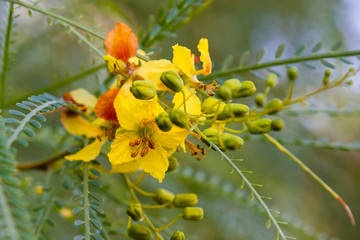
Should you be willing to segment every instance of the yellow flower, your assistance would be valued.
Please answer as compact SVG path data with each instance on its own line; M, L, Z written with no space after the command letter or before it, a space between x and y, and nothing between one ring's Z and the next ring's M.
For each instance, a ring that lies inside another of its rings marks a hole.
M203 74L207 75L211 72L212 64L211 66L211 61L208 49L208 41L206 38L202 38L199 42L198 46L197 46L200 53L200 60L203 64L203 69L197 70L195 69L194 62L194 56L188 48L181 46L180 47L177 43L173 48L173 61L174 65L178 67L185 75L191 78L196 75Z
M168 161L167 157L174 151L179 144L183 143L189 131L174 126L169 132L163 132L156 126L155 117L165 110L157 103L157 96L152 100L140 100L133 98L127 98L119 94L115 100L114 105L121 128L117 129L115 139L111 146L111 150L108 154L109 160L114 166L113 172L130 172L140 168L151 175L156 178L161 182L168 167Z

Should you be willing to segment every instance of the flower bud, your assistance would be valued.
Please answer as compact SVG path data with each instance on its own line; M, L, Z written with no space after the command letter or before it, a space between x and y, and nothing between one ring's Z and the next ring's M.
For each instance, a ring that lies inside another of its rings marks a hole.
M232 79L226 80L223 85L230 88L232 92L232 93L237 92L240 88L242 84L239 79L233 78Z
M131 203L128 207L126 213L135 221L141 221L144 217L144 212L142 207L140 203Z
M266 100L266 95L263 93L257 93L254 100L255 100L256 105L260 107L263 107Z
M173 201L174 206L180 208L190 207L194 206L198 203L198 199L196 194L190 193L182 193L184 194L179 194L175 195L175 197Z
M233 98L238 98L247 97L252 95L256 92L256 88L253 82L251 81L243 81L242 83L241 81L241 86L237 91L232 93Z
M223 133L221 136L223 144L227 151L228 150L234 150L241 149L244 144L244 140L241 137L227 133Z
M277 85L278 83L278 78L276 74L274 73L269 73L266 79L266 86L271 88Z
M169 203L173 201L175 197L175 195L169 191L168 191L164 189L160 188L156 190L154 194L155 194L153 198L155 202L157 202L159 204L165 204Z
M273 99L266 104L265 108L265 112L268 114L274 114L282 110L283 106L283 102L280 99L276 98L274 99Z
M248 115L249 109L250 108L246 105L242 104L233 103L231 104L227 104L224 108L222 112L227 118L233 117L237 118L238 117L243 117L247 115Z
M185 240L185 236L183 232L179 231L175 231L177 232L174 232L170 239L171 240Z
M292 81L296 80L298 76L298 71L296 67L289 67L287 71L287 75L289 80Z
M324 75L329 77L331 73L331 70L328 68L327 68L324 73Z
M174 71L165 71L167 72L163 72L161 77L160 78L162 82L166 87L175 92L179 92L183 90L184 85L184 81L183 80L179 75L179 74Z
M128 236L136 240L144 240L151 239L152 237L151 230L147 227L143 225L137 224L133 224L129 227L128 232Z
M218 95L222 100L227 101L228 101L232 99L232 92L231 88L224 85L221 85L218 90Z
M186 113L183 111L179 109L172 109L169 114L170 119L172 123L179 127L187 129L189 128L189 119Z
M176 170L178 167L178 162L176 158L172 156L170 156L169 158L168 156L169 165L167 171L168 172L170 172Z
M204 100L201 105L201 111L206 114L210 114L215 113L218 111L221 112L226 104L221 101L221 100L209 97ZM219 106L220 103L220 108Z
M214 144L219 145L218 132L219 131L211 127L209 128L208 128L204 130L203 129L203 134L208 138L210 138L208 139L214 143ZM204 140L203 141L207 146L208 144L208 142Z
M183 211L183 219L193 221L198 221L203 219L204 212L202 208L196 207L185 207Z
M152 82L145 80L139 80L133 82L131 88L130 86L130 90L132 93L137 99L146 100L152 99L156 94L156 90L155 87Z
M155 119L155 121L160 130L166 132L170 131L172 128L173 124L169 116L169 113L165 112L161 112Z
M271 125L271 129L275 131L281 131L283 129L284 125L283 121L280 119L276 119L272 121Z
M248 128L250 133L255 134L260 134L267 133L271 131L271 125L272 121L269 119L259 119L254 121L249 124Z

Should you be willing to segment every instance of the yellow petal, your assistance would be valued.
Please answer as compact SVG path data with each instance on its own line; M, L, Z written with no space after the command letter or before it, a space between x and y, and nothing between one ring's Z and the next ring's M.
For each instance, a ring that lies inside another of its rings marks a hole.
M77 88L79 89L72 90L70 93L73 100L78 104L83 105L88 109L92 111L93 110L94 110L97 100L97 99L94 95L90 93L86 90L82 88Z
M156 141L164 148L168 151L171 151L181 144L185 141L185 139L189 133L186 129L180 128L176 126L173 126L171 130L167 132L162 132L164 131L159 130L153 133L153 136Z
M103 137L102 136L101 141L99 139L95 139L95 141L81 149L81 150L74 154L65 156L65 159L72 161L75 160L81 160L85 162L88 162L93 160L99 155L102 145L106 142L107 138L108 137Z
M169 89L161 82L160 78L163 72L171 70L174 71L178 72L178 70L175 65L171 63L171 61L163 59L159 60L155 60L144 63L143 65L136 70L136 75L140 76L146 80L151 81L155 86L157 90L162 90L169 91Z
M111 145L111 149L109 153L108 152L109 161L114 165L123 164L121 163L130 162L136 160L136 157L134 158L131 157L131 152L136 148L129 145L130 140L134 140L138 137L136 132L129 132L121 133L121 129L118 129L116 133L116 137L114 141Z
M118 94L128 98L134 98L133 94L130 91L130 87L132 86L132 82L131 80L127 80L121 87L119 92Z
M110 73L114 73L116 70L123 69L127 66L126 65L123 61L119 60L118 60L112 56L108 54L102 57L106 62L107 60L107 66Z
M167 171L169 163L167 157L167 151L164 150L156 140L155 142L155 149L150 149L148 153L143 157L139 159L138 160L139 163L141 168L155 178L156 178L161 182L163 181L162 180L165 176L165 172Z
M151 100L141 100L134 98L127 98L119 94L118 94L114 102L114 106L117 114L117 118L121 127L127 130L137 130L142 126L140 125L144 120L149 121L154 121L155 117L160 113L164 111L157 101L157 96Z
M138 65L139 65L139 60L141 64L147 63L145 61L135 56L136 57L132 57L128 59L128 62L131 63ZM139 54L143 56L146 56L146 52L140 49L138 49L137 52L137 54Z
M69 114L65 112L62 112L60 118L63 125L68 132L74 135L76 135L80 136L84 135L88 138L93 138L98 136L101 135L102 131L100 128L95 127L88 121L83 118L78 114L74 113Z
M208 48L208 40L205 38L201 38L197 47L198 47L198 51L200 52L200 60L203 64L203 70L200 70L196 73L199 74L203 74L207 75L211 72L212 66Z
M201 113L201 103L200 99L196 96L195 91L194 89L191 89L187 86L185 86L184 89L185 96L186 106L187 113L193 115L197 115ZM174 97L173 102L175 104L174 108L177 108L184 109L183 101L184 103L183 97L183 93L179 92L180 93L176 93Z
M187 48L177 44L171 48L173 48L173 63L185 74L190 77L191 75L195 73L194 60L191 51Z
M132 161L130 162L126 162L121 164L113 165L112 166L112 170L108 173L127 173L135 171L139 169L140 167L140 165L138 161Z

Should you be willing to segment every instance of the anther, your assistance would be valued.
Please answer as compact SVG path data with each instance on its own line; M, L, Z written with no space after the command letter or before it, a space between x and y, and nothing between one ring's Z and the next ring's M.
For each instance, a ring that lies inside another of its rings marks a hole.
M143 157L149 152L149 148L145 146L142 150L141 153L141 157Z
M137 156L139 152L137 149L135 151L134 149L131 153L131 157L133 157L133 158Z
M141 143L142 139L143 138L136 138L135 141L136 145L139 145Z
M155 144L154 140L150 139L149 138L148 145L150 149L155 149Z
M129 145L132 146L136 146L137 144L136 145L136 140L131 140L130 142L129 140Z

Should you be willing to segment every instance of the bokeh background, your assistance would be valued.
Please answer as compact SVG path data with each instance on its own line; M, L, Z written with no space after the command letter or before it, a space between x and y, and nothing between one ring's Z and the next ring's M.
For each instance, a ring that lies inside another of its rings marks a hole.
M221 69L225 59L234 59L230 66L236 66L243 52L247 50L253 52L252 63L258 50L265 47L267 51L263 61L273 60L277 46L281 43L286 43L284 57L291 57L301 44L308 44L304 54L310 54L313 46L320 41L324 43L322 52L328 51L334 43L340 40L344 42L342 49L347 50L360 49L360 2L353 0L291 0L252 1L238 0L215 0L206 10L177 32L177 38L169 38L155 44L157 49L152 58L172 58L171 46L177 43L195 50L200 37L208 37L210 52L215 71ZM272 145L250 138L243 149L228 155L245 160L237 165L242 169L254 171L249 177L253 182L265 185L258 191L273 198L267 202L271 208L281 211L279 217L289 223L285 228L288 234L303 239L338 239L355 240L360 239L360 227L352 226L342 206L305 172ZM265 229L267 219L255 200L250 202L248 189L240 190L240 178L236 176L218 154L209 150L206 159L197 162L191 155L177 154L181 165L178 171L169 175L161 186L149 177L143 187L155 191L159 186L170 189L174 192L194 192L199 194L200 204L207 214L202 222L191 223L179 221L171 229L184 231L190 239L225 239L261 240L274 239L275 229ZM286 128L273 136L285 139L286 146L343 197L350 206L357 221L360 221L360 174L359 143L360 127L359 114L344 116L332 116L323 112L293 116L285 112L278 115L285 120ZM101 63L100 59L59 24L48 25L46 17L35 12L29 17L25 8L19 8L14 11L21 15L16 20L17 41L12 47L14 59L6 86L6 101L9 107L21 96L40 89ZM140 26L145 25L150 14L156 14L159 6L167 1L154 0L150 1L130 0L117 1L83 0L76 1L64 0L46 0L39 5L49 8L63 6L58 13L74 19L80 16L79 22L95 29L104 35L119 21L127 22L136 33ZM67 141L65 133L59 126L59 119L57 115L48 119L48 125L41 130L29 148L18 148L18 161L28 161L43 158L59 150L59 144ZM297 108L359 110L360 90L359 77L355 76L353 86L332 89L309 100L309 106L297 106ZM121 204L114 209L106 209L113 224L113 228L121 233L113 239L126 239L118 225L126 224L125 207L128 197L119 177L102 177L102 181L112 194ZM299 96L319 86L326 67L314 60L315 71L295 63L301 74L295 84L294 96ZM45 239L68 239L80 231L68 221L54 212L53 217L59 224L56 228L48 228ZM50 92L58 97L68 90L81 86L95 93L98 81L103 81L107 76L106 70ZM306 139L328 141L339 146L352 146L358 150L346 151L306 146ZM289 85L285 78L286 68L282 66L273 68L281 74L280 83L270 96L285 97ZM338 68L332 71L331 79L340 78L350 67L336 59L328 60ZM29 185L35 187L43 182L44 172L30 171L26 173ZM172 216L168 211L152 211L151 215L158 219L160 225ZM239 76L254 81L258 89L264 89L264 81L247 74ZM71 208L70 192L63 189L60 194L60 199ZM351 56L355 68L359 68L359 61ZM102 48L102 42L94 39L94 44ZM266 76L267 72L262 69L259 74ZM40 143L49 138L56 140Z

